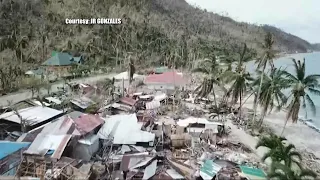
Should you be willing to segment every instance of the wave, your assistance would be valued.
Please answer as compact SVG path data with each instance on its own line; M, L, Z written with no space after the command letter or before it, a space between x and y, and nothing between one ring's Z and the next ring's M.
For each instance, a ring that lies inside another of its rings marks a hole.
M303 122L304 124L320 133L320 127L318 127L314 124L313 119L307 119L299 118L299 121Z

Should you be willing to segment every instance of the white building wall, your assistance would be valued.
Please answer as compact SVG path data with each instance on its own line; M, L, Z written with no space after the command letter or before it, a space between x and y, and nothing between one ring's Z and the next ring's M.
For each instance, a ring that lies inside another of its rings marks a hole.
M149 88L147 89L158 90L172 90L176 89L174 87L174 85L166 84L150 84L146 86Z

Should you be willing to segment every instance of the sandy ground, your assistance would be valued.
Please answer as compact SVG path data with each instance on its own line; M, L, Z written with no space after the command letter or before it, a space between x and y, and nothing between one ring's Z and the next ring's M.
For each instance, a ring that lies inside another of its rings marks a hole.
M255 147L258 141L258 137L254 137L248 134L243 130L238 128L237 126L232 124L231 121L227 121L226 124L228 126L231 128L231 132L228 138L233 139L231 140L236 140L246 145L253 150L254 150L254 153L259 159L263 157L263 155L269 151L269 149L265 147L260 147L257 149L255 149ZM271 165L271 161L267 159L268 160L264 163Z
M298 150L303 151L307 151L312 153L318 157L320 157L320 133L309 127L301 122L298 122L295 124L288 122L284 131L284 135L290 143L294 144ZM264 122L266 125L273 129L276 134L280 135L285 122L286 114L283 110L279 112L274 112L266 116ZM237 133L241 140L249 146L255 145L258 139L255 138L249 135L243 135L246 134L242 129L242 132L238 132L235 129L234 133ZM244 105L244 107L251 108L253 107L253 99L249 99ZM261 152L263 156L265 150L259 148L257 153L260 157ZM232 128L237 128L236 126ZM235 125L229 126L231 127Z
M20 92L9 94L4 96L0 96L0 106L6 106L8 105L8 101L10 101L13 103L15 103L21 101L25 99L31 98L32 93L31 92L30 90L21 90ZM72 80L71 79L71 83L81 83L79 82L86 83L95 82L103 79L112 77L117 74L113 73L110 73L112 74L105 74L89 77ZM52 84L51 91L52 92L54 92L58 91L58 87L63 87L63 82L57 82L59 83ZM41 94L44 94L48 91L45 89L41 89Z

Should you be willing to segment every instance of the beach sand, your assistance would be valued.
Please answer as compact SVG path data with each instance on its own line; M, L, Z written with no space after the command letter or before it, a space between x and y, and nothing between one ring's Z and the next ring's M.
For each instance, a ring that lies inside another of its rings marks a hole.
M299 121L295 124L289 122L287 123L284 135L287 139L289 143L294 144L297 150L302 153L304 166L309 168L316 172L320 177L320 161L318 160L310 161L310 157L306 157L308 153L313 153L318 159L320 156L320 133ZM233 124L229 119L225 124L231 128L231 132L228 138L238 141L250 147L253 151L253 155L259 159L260 159L270 150L265 147L260 147L256 150L255 147L259 139L258 137L255 137L248 133L244 130ZM280 135L285 122L286 114L283 110L279 112L274 112L266 116L264 120L264 124L271 128L277 135ZM247 108L252 109L253 105L253 99L249 99L243 106ZM271 159L269 158L263 163L267 165L271 165ZM259 108L257 113L259 114Z
M284 137L286 137L290 143L294 144L298 150L303 151L307 151L313 153L316 157L320 157L320 133L313 129L309 127L303 123L299 121L297 123L293 123L290 121L288 121L284 133ZM271 112L273 113L267 115L264 120L264 124L271 128L277 135L280 135L285 122L286 116L286 112L282 111L278 112ZM251 108L253 107L253 98L250 98L244 105L244 107ZM259 110L258 108L258 112L259 114Z

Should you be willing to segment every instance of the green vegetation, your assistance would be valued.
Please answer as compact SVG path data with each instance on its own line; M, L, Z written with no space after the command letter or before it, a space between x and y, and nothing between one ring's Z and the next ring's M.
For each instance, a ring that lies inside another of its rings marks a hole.
M300 163L302 159L301 155L295 150L295 146L292 144L285 145L285 138L274 135L268 136L263 136L259 141L255 148L258 148L262 146L269 148L269 151L263 156L262 160L264 161L268 158L270 158L272 162L270 170L267 176L272 179L287 180L296 179L300 179L308 177L309 178L314 179L318 176L312 170L304 169Z
M261 119L255 120L256 110L254 112L254 116L252 120L252 130L258 129L261 130L264 118L269 113L276 107L277 110L287 108L287 118L283 130L290 118L294 124L298 119L298 114L300 107L305 108L308 104L315 114L315 106L308 93L312 93L316 95L320 95L319 84L318 79L320 76L315 74L306 76L305 71L305 61L301 61L293 59L295 70L293 75L281 68L275 68L273 65L273 60L275 56L272 47L274 43L272 35L266 34L264 46L265 50L262 56L264 58L258 60L257 73L258 76L254 76L246 71L244 63L255 58L254 54L247 53L245 44L238 56L232 56L234 59L230 62L238 62L232 64L230 69L230 64L218 63L216 58L209 58L202 62L198 68L194 69L194 72L201 72L207 75L203 78L203 82L195 91L199 97L205 97L212 93L215 97L215 91L214 85L219 87L224 90L224 98L221 98L218 105L216 98L215 99L215 106L219 108L225 103L224 101L230 102L232 106L236 104L240 104L240 110L238 116L240 120L242 117L242 111L243 99L246 95L255 94L254 107L260 106L262 109ZM292 174L287 176L304 176L307 171L300 166L301 156L295 149L294 145L290 144L286 146L282 141L286 139L273 135L269 137L263 137L256 147L264 146L271 149L263 158L265 161L269 156L274 163L279 162L290 168L294 163L300 168L302 174ZM283 167L274 165L279 168L272 173L279 175L279 171ZM265 71L268 64L272 68L266 73ZM291 90L288 96L284 91ZM219 58L222 62L224 58ZM282 130L281 137L284 132ZM290 174L291 172L285 172Z
M75 56L84 55L85 63L89 70L111 68L126 69L132 58L137 69L150 67L156 65L165 65L169 66L191 68L194 60L207 58L212 59L213 54L218 56L223 55L228 57L233 56L231 52L237 52L244 42L249 46L248 50L263 53L262 38L266 32L272 32L275 36L275 51L280 52L304 52L309 49L310 44L296 37L278 30L271 29L266 26L258 26L250 24L237 22L231 19L190 6L183 0L142 0L138 1L110 0L69 1L63 0L56 1L50 0L41 1L27 0L14 0L10 1L1 1L0 6L1 23L7 26L2 26L0 32L0 57L1 61L0 72L0 89L7 92L11 89L21 88L25 71L37 67L50 57L52 51L68 52ZM123 25L66 25L64 21L67 18L93 18L122 18ZM225 62L229 62L235 58L227 58Z
M306 70L305 64L305 60L304 58L302 62L299 60L292 59L294 66L295 70L294 74L286 73L286 77L287 77L291 86L291 92L289 96L291 99L291 101L288 107L288 110L287 119L283 129L282 134L283 134L286 124L289 119L292 119L293 122L297 122L298 118L298 114L302 103L302 108L306 108L308 102L308 105L315 116L316 110L315 105L310 96L308 92L319 96L320 94L320 89L319 91L320 85L318 79L320 76L319 74L306 75L305 68Z

